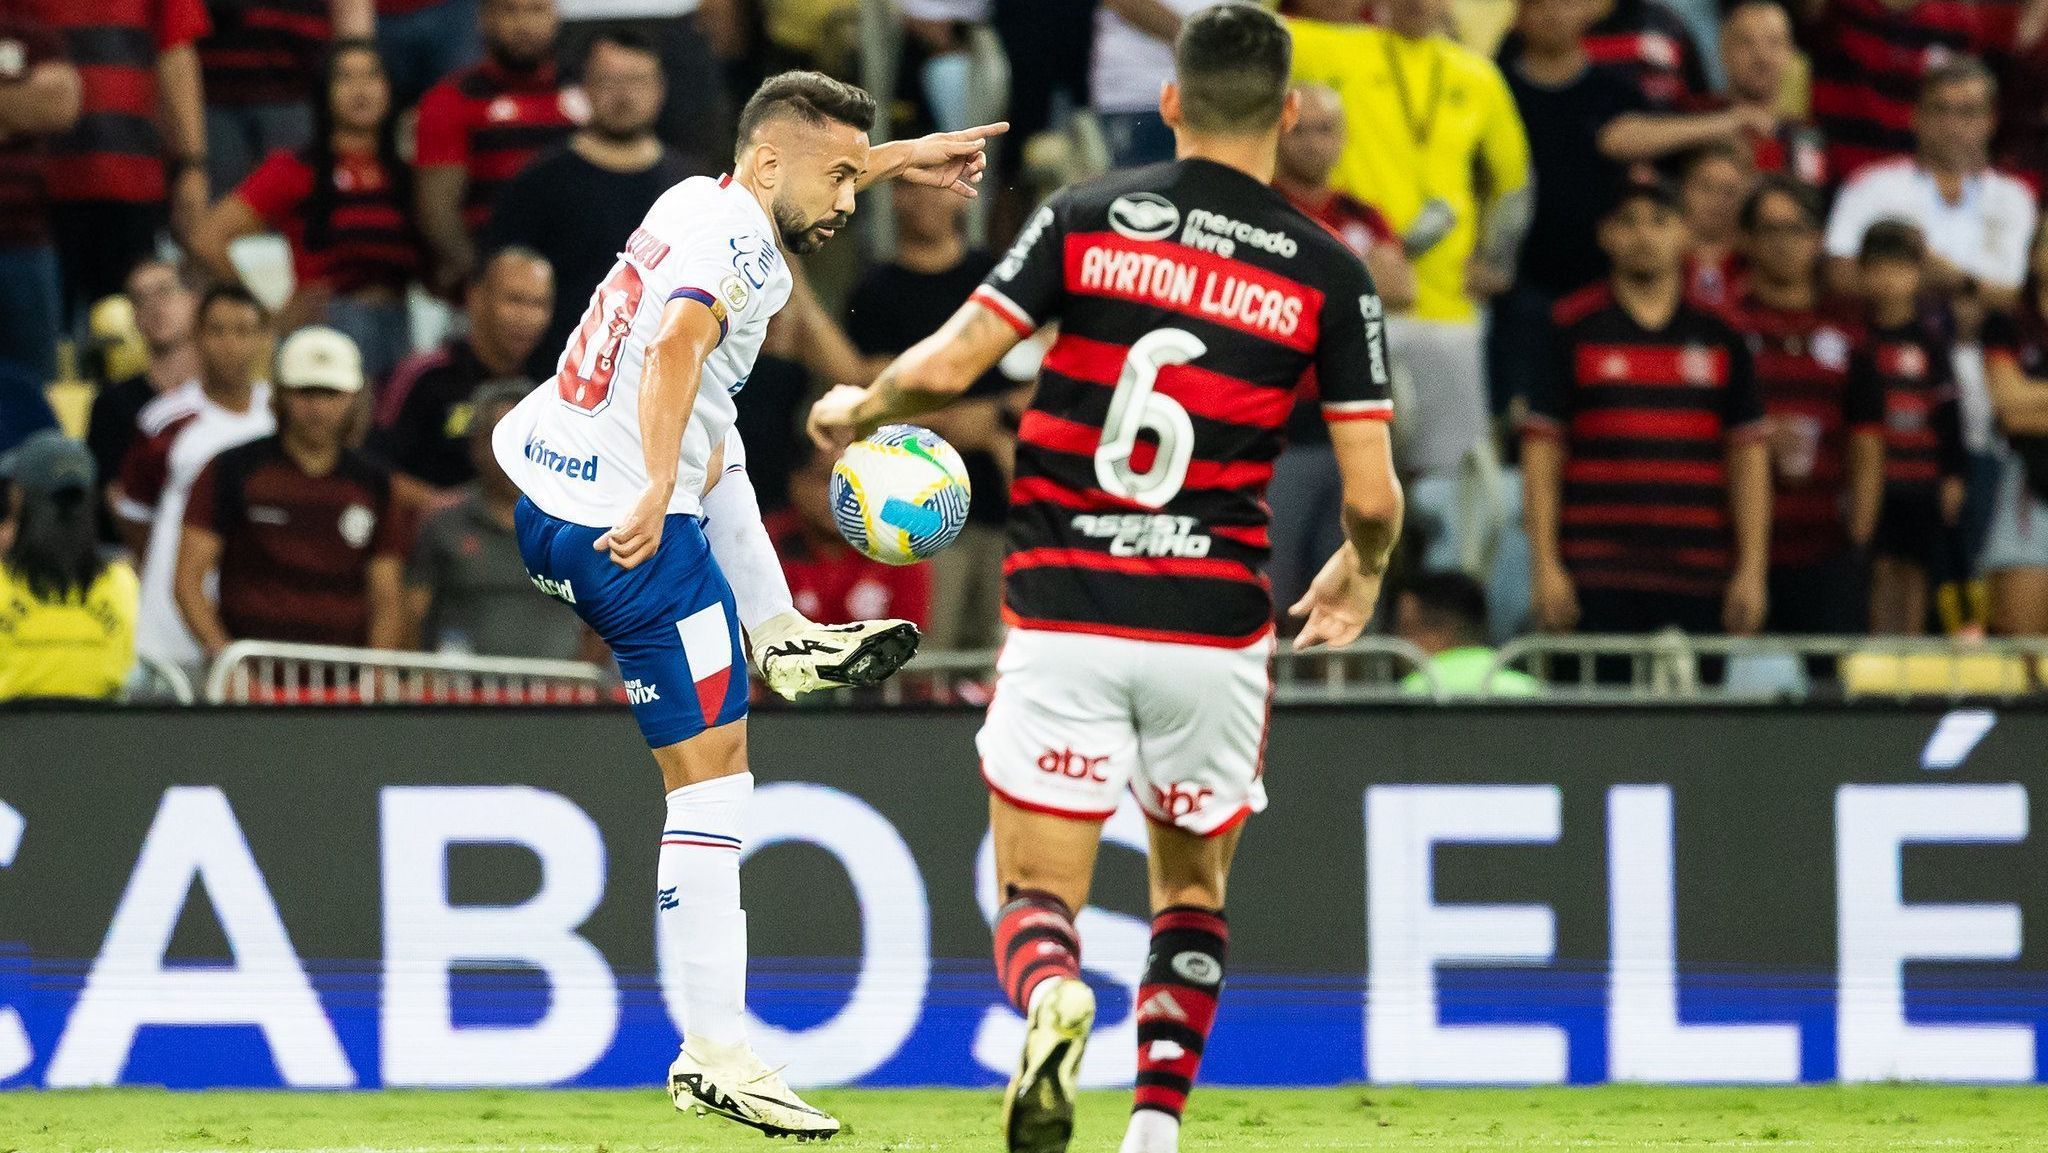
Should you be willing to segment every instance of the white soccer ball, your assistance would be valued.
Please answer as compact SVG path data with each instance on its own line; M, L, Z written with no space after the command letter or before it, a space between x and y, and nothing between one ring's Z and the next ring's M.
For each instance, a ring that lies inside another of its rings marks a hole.
M869 558L892 565L909 565L926 559L955 541L966 522L972 494L963 459L951 445L928 429L898 423L882 427L865 440L851 444L834 467L829 493L836 526L846 541Z

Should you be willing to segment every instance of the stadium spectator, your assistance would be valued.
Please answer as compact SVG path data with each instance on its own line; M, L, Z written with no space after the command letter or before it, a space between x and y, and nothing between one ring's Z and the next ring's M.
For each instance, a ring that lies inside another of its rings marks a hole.
M1730 139L1747 128L1768 123L1739 108L1707 113L1655 113L1636 85L1609 69L1595 68L1586 50L1585 32L1596 16L1596 0L1527 0L1521 5L1514 51L1502 53L1502 69L1528 133L1536 188L1534 216L1520 253L1514 287L1495 301L1489 327L1489 366L1494 406L1504 411L1515 398L1527 396L1540 361L1527 353L1545 342L1555 302L1606 274L1606 265L1597 240L1599 219L1626 177L1626 164L1657 160L1693 147Z
M1990 581L1991 625L1999 635L2048 636L2048 228L2035 237L2030 258L2030 271L2019 310L2013 315L1995 314L1986 323L1983 337L1990 395L2004 442L2000 456L2000 481L1989 538L1978 564Z
M516 244L546 256L554 271L554 294L549 325L527 360L524 372L537 380L548 378L600 282L610 272L620 245L636 229L658 197L688 176L719 171L666 147L655 131L665 93L661 62L651 42L633 31L604 31L592 38L582 80L590 101L590 118L562 148L541 156L504 186L493 208L484 251Z
M1350 124L1377 127L1352 134L1332 175L1335 188L1380 209L1400 232L1418 278L1414 309L1388 319L1389 350L1415 384L1413 409L1401 418L1412 432L1401 455L1404 474L1450 475L1489 432L1482 340L1475 298L1489 298L1508 286L1533 207L1527 140L1507 86L1494 64L1445 37L1436 0L1391 0L1383 10L1385 27L1292 20L1295 80L1332 87L1342 98Z
M416 127L417 221L433 259L433 283L444 290L465 282L475 261L474 238L482 233L498 190L538 154L566 140L588 110L583 91L562 85L554 61L558 23L554 0L481 0L480 22L487 58L437 83L421 100Z
M210 29L202 0L17 0L16 9L63 33L71 59L82 66L80 116L71 131L53 142L45 167L53 228L69 310L77 316L94 300L116 293L133 265L155 250L167 203L172 232L183 241L197 226L208 206L205 121L199 65L194 43Z
M1648 107L1664 110L1679 110L1710 90L1703 61L1692 32L1682 17L1660 0L1592 0L1591 23L1583 37L1584 50L1595 67L1631 84L1641 93ZM1524 32L1518 27L1502 41L1496 59L1509 60L1520 54Z
M1093 106L1101 120L1112 163L1117 167L1134 167L1172 160L1176 141L1157 108L1161 86L1174 78L1173 47L1184 18L1212 4L1216 0L1102 0L1095 13L1090 85Z
M1495 650L1487 643L1488 609L1484 586L1464 573L1446 571L1422 573L1401 590L1395 603L1394 634L1429 654L1428 672L1414 671L1400 681L1400 689L1408 695L1428 695L1433 687L1450 696L1532 697L1541 694L1541 684L1525 673L1508 668L1494 673Z
M206 0L213 30L197 44L206 104L210 194L216 199L226 196L271 152L296 152L314 139L315 109L305 77L317 75L332 40L368 39L375 23L374 0Z
M1013 236L1036 206L1038 194L1018 180L1027 143L1047 131L1063 127L1066 116L1074 110L1091 107L1090 80L1094 18L1098 0L991 0L989 18L1009 61L1029 61L1029 66L1008 68L1007 115L1012 125L1008 140L992 152L990 182L1000 189L993 231L997 237Z
M371 441L374 454L394 470L393 482L408 504L435 503L475 477L469 449L470 399L486 382L519 377L528 358L534 354L549 318L554 280L547 260L528 249L513 247L499 250L484 265L466 295L467 331L451 337L441 348L408 361L395 376L381 401L378 428Z
M1826 146L1821 132L1807 121L1793 117L1783 110L1787 84L1798 61L1791 18L1781 0L1732 0L1722 17L1719 37L1721 66L1726 78L1725 104L1752 114L1743 135L1754 171L1762 173L1785 173L1800 181L1818 187L1829 182Z
M280 343L274 368L277 434L219 453L200 473L185 509L176 565L176 605L209 660L234 639L261 639L356 647L398 648L406 632L401 574L409 543L406 515L394 498L387 471L347 446L362 413L363 369L353 342L337 330L318 326L301 329ZM218 574L218 599L208 593L208 577Z
M829 491L832 461L826 454L808 448L807 443L798 449L808 455L789 478L790 507L766 517L766 527L789 582L796 610L821 625L884 617L907 619L924 629L929 622L930 573L927 565L892 566L868 559L845 542L833 521Z
M85 441L94 459L100 487L103 540L117 541L111 516L104 504L105 489L112 484L127 453L139 435L138 420L143 409L156 397L196 379L200 367L193 334L198 297L176 265L154 256L138 264L128 277L124 288L147 356L142 370L106 384L95 394Z
M1398 238L1379 210L1329 186L1330 175L1346 145L1348 132L1342 102L1334 91L1321 85L1297 85L1301 112L1295 124L1281 133L1273 185L1297 207L1335 232L1368 267L1385 308L1406 310L1414 300L1415 275ZM1276 460L1267 498L1274 511L1268 569L1280 628L1289 629L1300 623L1286 613L1341 542L1339 475L1314 381L1304 380L1287 426L1287 446Z
M1532 397L1523 435L1525 518L1532 556L1532 601L1538 625L1548 631L1645 632L1672 626L1699 633L1753 634L1765 619L1771 491L1763 411L1746 342L1720 315L1685 300L1681 264L1687 236L1674 193L1658 182L1631 182L1602 221L1600 241L1614 267L1611 277L1559 303L1547 378Z
M44 168L46 138L72 130L79 116L81 79L58 32L31 14L10 5L0 8L0 361L12 362L48 381L55 376L55 343L61 325L62 301L56 252L52 242Z
M110 698L117 695L134 663L138 586L134 571L127 563L102 556L95 530L96 467L83 444L46 429L0 457L0 479L16 496L7 499L17 505L11 539L0 543L0 701L28 698Z
M1681 209L1691 239L1685 262L1687 291L1702 303L1725 307L1739 296L1743 265L1740 220L1741 208L1754 183L1744 150L1730 141L1696 148L1682 160L1678 187Z
M1957 411L1957 389L1942 319L1921 308L1926 257L1924 237L1909 224L1890 219L1877 221L1862 237L1858 276L1868 308L1869 344L1866 354L1882 390L1885 443L1883 505L1872 544L1871 630L1881 635L1922 635L1928 619L1930 582L1937 586L1966 576L1967 566L1957 532L1963 507L1965 462Z
M275 151L209 214L194 240L194 253L215 279L233 284L240 278L229 252L234 240L269 229L283 234L291 247L295 292L279 317L279 328L289 331L318 320L346 332L362 351L370 379L381 382L411 349L406 293L422 264L419 240L410 217L411 172L399 155L388 83L370 40L337 41L325 57L310 143L299 151Z
M203 655L177 609L173 581L185 506L197 474L220 451L270 434L274 428L269 384L259 379L259 362L268 339L267 316L245 289L219 285L208 291L199 308L199 376L191 384L166 392L147 405L137 421L142 436L125 457L120 478L110 496L124 540L142 564L142 595L137 641L139 651L169 663L195 665Z
M714 40L738 19L737 0L558 0L562 22L558 62L590 87L587 68L591 47L608 34L626 33L628 39L644 41L657 56L669 99L662 106L654 129L664 144L688 156L723 156L731 149L733 112L724 83L724 67L714 49Z
M569 607L553 598L536 595L520 557L514 530L514 510L521 495L498 464L490 446L490 435L499 420L532 389L530 380L486 383L471 399L469 441L476 479L464 487L461 502L437 512L425 521L406 568L406 605L409 634L427 651L570 660L577 654L583 629Z
M932 558L930 609L925 641L936 650L993 648L1001 639L999 595L1007 503L1009 442L1015 419L1007 404L1018 388L997 368L984 375L965 395L980 402L956 405L923 419L962 452L972 490L968 523L955 543ZM897 248L893 262L870 266L851 293L846 331L862 355L887 358L906 350L943 326L995 265L993 255L967 244L963 227L969 202L944 190L902 183L893 189Z
M1811 60L1810 101L1814 119L1826 141L1830 179L1845 180L1868 164L1915 152L1915 138L1926 109L1925 77L1965 57L1998 57L2014 45L2019 3L1936 3L1925 0L1799 0L1800 15L1807 24L1802 40ZM1916 109L1910 94L1921 92L1920 107Z
M1842 186L1828 222L1825 241L1832 282L1839 291L1853 291L1857 259L1865 231L1880 219L1895 218L1914 224L1928 246L1927 289L1960 304L1974 303L1980 311L2009 311L2018 301L2018 289L2027 272L2027 247L2038 219L2034 195L2024 182L1989 167L1989 148L1995 125L1996 80L1982 62L1963 57L1927 71L1912 118L1914 154L1864 168Z
M484 51L479 25L479 0L376 0L375 43L391 81L394 107L410 110L434 83L481 60Z
M1875 527L1883 486L1883 397L1867 357L1856 355L1862 327L1851 306L1825 298L1819 280L1820 193L1785 173L1768 177L1743 205L1741 217L1749 273L1738 306L1739 322L1748 335L1769 428L1774 480L1768 632L1853 635L1867 628L1866 550Z

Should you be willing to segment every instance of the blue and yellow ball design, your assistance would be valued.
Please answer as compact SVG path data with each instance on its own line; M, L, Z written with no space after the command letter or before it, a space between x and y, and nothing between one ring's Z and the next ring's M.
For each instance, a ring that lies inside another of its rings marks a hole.
M851 445L834 466L829 496L837 528L850 545L871 558L894 566L918 563L954 542L966 523L972 492L964 464L958 452L941 437L922 427L899 424L882 427L867 439Z

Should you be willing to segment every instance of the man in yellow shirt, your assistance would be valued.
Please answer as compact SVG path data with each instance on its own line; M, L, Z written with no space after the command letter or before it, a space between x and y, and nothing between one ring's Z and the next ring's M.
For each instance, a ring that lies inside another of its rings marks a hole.
M1388 333L1396 365L1413 383L1413 411L1402 415L1402 427L1412 430L1402 455L1403 471L1414 477L1451 473L1489 428L1478 303L1506 287L1533 207L1527 138L1508 87L1494 64L1444 35L1442 0L1389 0L1382 10L1384 26L1292 20L1295 80L1332 87L1341 97L1354 132L1331 178L1336 188L1379 209L1402 236L1417 277L1416 305L1406 314L1389 318Z
M139 602L139 581L129 565L102 560L98 550L93 458L84 445L53 430L36 434L0 459L0 477L10 491L8 502L16 507L10 539L0 559L0 701L24 698L112 698L118 694L134 662L134 634Z

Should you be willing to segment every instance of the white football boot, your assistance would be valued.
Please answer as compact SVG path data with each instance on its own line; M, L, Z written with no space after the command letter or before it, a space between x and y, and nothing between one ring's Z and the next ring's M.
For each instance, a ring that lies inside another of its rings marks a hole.
M1019 1070L1008 1086L1003 1107L1007 1149L1012 1153L1065 1153L1072 1135L1078 1071L1095 1016L1096 1006L1093 991L1079 978L1053 977L1033 992L1025 1044Z
M771 690L791 701L801 694L827 688L870 686L887 679L913 656L921 638L917 626L906 620L882 619L839 625L818 625L791 610L765 622L751 632L752 653L757 670Z
M746 1045L728 1046L700 1039L686 1041L669 1070L668 1090L676 1110L722 1117L759 1130L769 1137L794 1137L801 1141L831 1139L842 1127L837 1119L807 1104L784 1083L777 1070L771 1069Z

